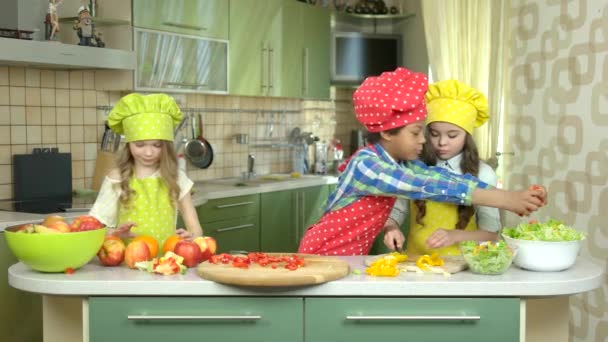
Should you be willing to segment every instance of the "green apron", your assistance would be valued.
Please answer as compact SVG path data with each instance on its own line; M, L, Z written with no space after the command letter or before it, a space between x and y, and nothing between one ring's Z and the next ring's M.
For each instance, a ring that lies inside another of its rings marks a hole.
M130 230L136 235L146 235L154 237L158 243L160 249L168 237L175 234L176 222L177 215L174 206L172 205L168 189L161 177L149 177L140 179L132 177L129 182L129 187L136 192L130 198L127 204L119 203L118 223L133 222L137 225Z

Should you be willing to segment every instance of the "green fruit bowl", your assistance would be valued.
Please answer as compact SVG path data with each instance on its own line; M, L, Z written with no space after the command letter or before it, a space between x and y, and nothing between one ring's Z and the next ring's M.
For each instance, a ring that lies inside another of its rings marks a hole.
M8 247L17 259L31 268L38 271L45 272L64 272L69 269L75 270L88 263L97 253L103 244L106 228L79 232L59 233L44 234L17 232L21 225L6 228L4 233Z

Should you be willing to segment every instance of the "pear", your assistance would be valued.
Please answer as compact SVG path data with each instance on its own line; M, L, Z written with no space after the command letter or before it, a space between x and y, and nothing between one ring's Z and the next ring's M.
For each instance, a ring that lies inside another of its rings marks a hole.
M47 227L46 227L42 225L35 224L33 227L35 232L41 234L52 234L61 233L59 230Z

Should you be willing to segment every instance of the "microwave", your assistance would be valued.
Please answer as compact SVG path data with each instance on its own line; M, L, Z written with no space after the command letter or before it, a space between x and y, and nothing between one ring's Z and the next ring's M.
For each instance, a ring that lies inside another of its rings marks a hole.
M375 34L355 32L333 32L331 39L331 51L330 49L331 62L330 67L332 83L360 84L367 76L376 76L386 71L392 71L402 64L402 40L401 35L391 34Z

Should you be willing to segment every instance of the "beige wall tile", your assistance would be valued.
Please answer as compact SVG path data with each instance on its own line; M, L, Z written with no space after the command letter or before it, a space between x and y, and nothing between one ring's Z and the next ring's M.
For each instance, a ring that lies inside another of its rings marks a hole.
M4 126L0 126L0 145L10 145L11 141L11 128L10 126L6 126L2 125Z
M12 160L11 147L10 145L0 145L0 164L6 165L7 164L12 164Z
M7 66L0 66L0 85L9 85L9 70Z
M12 183L12 167L9 165L0 165L0 184L4 184L3 185Z
M69 107L70 105L70 95L69 90L65 89L56 89L56 106L61 107Z
M39 125L28 125L27 127L26 125L27 139L27 144L40 144L42 141L42 133L41 126Z
M11 124L14 125L26 125L25 107L23 106L10 106Z
M84 163L84 173L86 178L92 177L95 171L95 160L86 160Z
M26 142L26 126L17 126L13 125L12 127L11 125L11 144L25 144Z
M84 142L87 143L96 143L97 141L97 126L95 125L84 125Z
M80 189L85 188L85 179L83 178L76 178L78 179L73 179L72 184L72 188L75 189Z
M94 71L84 71L83 74L83 89L89 89L91 90L95 88L95 79L94 75L95 75Z
M40 125L41 123L41 107L35 107L27 106L26 108L25 106L26 116L26 124L29 125Z
M0 86L0 105L9 105L10 103L10 94L9 87L7 86Z
M70 123L70 108L68 107L56 107L56 123L59 125L69 125Z
M98 145L97 143L85 143L84 146L84 159L87 160L95 160L97 155Z
M55 88L41 88L40 91L40 100L41 106L55 106L56 104L56 93Z
M82 125L84 122L84 111L82 107L71 107L70 110L70 124L73 125Z
M13 105L25 105L25 87L16 87L10 86L9 89L10 104Z
M12 192L12 185L0 185L0 199L9 199L13 197Z
M12 86L25 86L25 68L21 67L9 67L9 85Z
M41 70L40 75L40 86L46 88L54 88L56 87L55 80L55 71L51 70Z
M74 159L73 158L72 165L72 177L75 178L84 178L84 161L74 161ZM73 181L73 187L75 184L79 184L79 185L75 187L82 187L83 184L82 180L78 183L74 183ZM74 155L74 153L72 153L72 158Z
M41 88L26 87L25 90L25 102L27 106L40 106L41 104Z
M57 144L61 143L65 144L66 143L70 143L70 126L62 126L58 125L57 128Z
M54 107L41 107L41 121L42 125L50 126L53 125L53 127L56 123L56 108Z
M56 126L42 126L42 143L45 144L56 144L57 142L57 131Z
M89 108L85 107L83 110L83 123L86 125L96 125L98 121L97 120L97 110L94 108Z
M24 144L20 144L18 145L12 145L11 148L12 154L24 154L28 153L27 147L28 146Z
M84 156L84 144L78 143L79 144L72 143L71 146L72 161L81 161L85 159Z
M70 153L71 151L71 145L69 144L57 144L57 146L59 150L59 152L64 153Z
M109 96L108 92L104 91L97 91L96 94L96 104L99 106L107 106L110 104L109 100Z
M10 125L10 116L11 118L10 111L10 107L8 106L0 106L0 125Z
M55 87L59 89L69 89L69 72L67 71L56 71L55 76Z
M83 72L81 71L70 71L69 74L69 88L72 89L82 89L83 87Z
M40 69L35 69L27 68L25 71L25 83L26 87L40 87L41 77Z
M69 91L70 105L72 107L83 107L83 90L77 89L72 89Z
M81 125L74 125L70 126L70 142L73 143L83 143L84 141L84 127Z
M97 106L96 101L96 92L93 90L84 90L83 93L83 106L86 107L95 107Z

